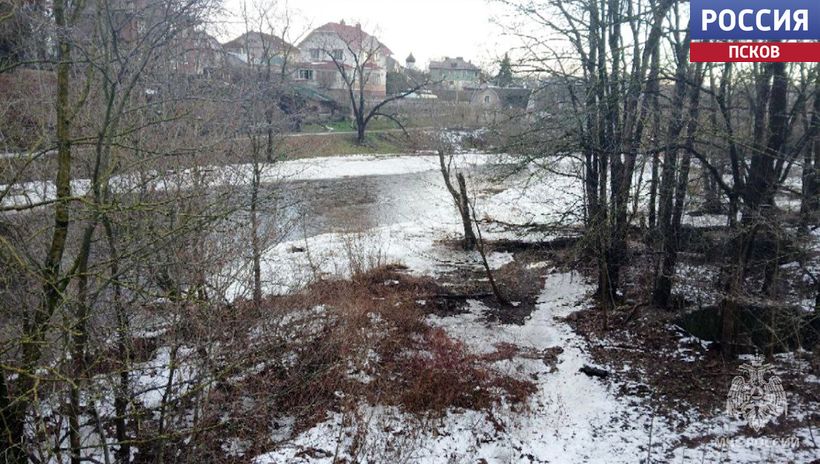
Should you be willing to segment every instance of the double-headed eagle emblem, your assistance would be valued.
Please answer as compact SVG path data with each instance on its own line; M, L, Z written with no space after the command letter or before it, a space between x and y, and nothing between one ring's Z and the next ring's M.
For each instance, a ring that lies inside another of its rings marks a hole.
M740 375L733 378L726 404L727 413L730 416L746 420L749 426L756 432L765 426L768 422L786 412L787 408L786 396L780 379L774 373L766 379L766 375L773 371L773 366L763 363L759 357L755 357L750 364L742 365L738 370L746 374L746 378Z

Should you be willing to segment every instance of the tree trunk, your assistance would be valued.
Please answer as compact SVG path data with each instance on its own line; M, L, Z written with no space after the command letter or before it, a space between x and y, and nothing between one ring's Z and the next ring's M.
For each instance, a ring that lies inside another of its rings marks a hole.
M475 222L476 229L478 232L478 240L475 246L479 252L482 262L484 268L494 296L500 305L505 306L510 306L510 302L505 298L498 287L488 262L485 249L485 245L478 220L475 214L475 209L468 201L466 205L468 209L467 212L468 218L471 217ZM460 187L464 184L464 177L459 173L458 175ZM466 188L462 189L465 194L466 199Z
M810 129L815 131L813 143L805 152L802 176L801 227L805 232L815 222L817 213L820 208L820 203L818 179L818 165L820 165L820 65L815 68L815 94L811 118Z
M115 428L115 435L118 445L115 457L120 464L126 464L130 462L130 448L127 437L127 407L130 397L129 367L130 363L130 324L127 311L122 301L122 292L120 283L119 256L117 249L113 226L108 219L104 217L103 222L109 249L110 267L110 279L113 283L113 301L117 323L117 358L119 362L119 384L114 388Z
M267 128L266 133L266 158L268 163L272 163L274 160L274 149L273 110L269 109L265 111L266 124Z
M23 372L15 390L17 396L4 414L10 425L7 433L3 433L9 446L4 453L10 463L23 463L27 461L27 454L24 446L25 420L38 383L35 379L37 365L40 360L47 324L62 300L60 277L62 260L65 249L70 224L69 199L71 194L71 124L70 91L71 45L69 41L67 13L65 0L53 0L52 10L57 31L57 40L56 127L57 150L56 201L54 208L54 226L48 252L40 273L43 283L41 304L33 310L33 315L27 314L23 323L24 335L21 344L22 366Z
M702 79L702 64L698 63L694 70L694 77L687 80L694 83L690 93L688 126L686 142L686 149L682 156L675 188L674 200L670 217L666 217L663 229L663 257L660 272L657 277L653 294L653 304L658 307L665 308L669 306L673 283L671 279L675 276L680 232L688 186L691 161L691 151L694 147L695 136L698 129L700 90Z
M595 223L598 213L598 183L597 158L593 151L589 150L586 155L585 160L585 198L586 202L585 219L585 225L587 229L591 229Z
M647 91L651 100L652 121L651 136L655 145L659 145L661 138L661 114L659 94L660 94L659 83L659 73L660 49L658 46L652 54L650 78ZM648 227L651 233L650 237L654 235L657 223L657 196L659 177L659 155L657 151L651 155L651 173L648 212Z
M738 300L741 294L747 266L751 253L755 246L755 240L759 227L772 219L765 217L764 210L772 206L777 177L775 162L781 154L786 135L788 82L784 63L772 63L765 65L762 73L756 76L756 91L754 120L756 145L759 149L753 153L750 165L749 178L742 193L745 207L739 238L736 257L727 287L727 296L722 305L722 319L721 342L725 355L731 358L735 353L735 320L737 316ZM761 144L767 133L768 137L765 146ZM768 130L764 131L766 118L768 121ZM763 286L771 286L774 282L766 282ZM770 259L771 255L763 258Z
M779 264L778 250L781 233L779 224L774 217L774 198L779 175L776 166L783 157L789 113L787 108L789 83L785 63L772 63L771 68L772 81L768 109L768 128L769 135L764 153L753 157L750 175L756 179L750 186L754 189L747 192L752 201L750 206L756 209L761 220L766 240L762 250L764 254L764 278L761 289L764 294L769 294L776 285L777 268Z
M653 305L662 308L667 307L671 293L672 277L670 269L674 268L675 226L673 221L675 192L678 169L677 159L679 150L676 146L685 124L683 114L685 102L688 68L688 61L687 56L689 40L677 49L677 66L675 76L675 83L671 117L667 135L659 194L658 217L658 227L661 243L661 254L660 263L656 263L655 274L655 282L652 295Z
M357 144L360 145L364 145L366 140L365 130L365 126L363 122L358 117L357 120Z
M253 302L258 305L262 299L261 264L261 245L260 230L258 215L258 200L261 176L259 164L255 155L253 166L251 200L250 210L251 230L252 259L253 275Z
M722 209L720 198L720 194L717 183L711 174L705 173L703 177L704 196L705 196L703 208L703 212L707 214L719 214Z
M5 372L0 369L0 421L0 429L4 438L2 442L2 453L0 453L0 458L2 462L15 463L23 463L27 460L24 452L22 439L24 431L21 418L12 404L13 399L11 398L6 378Z
M659 154L653 152L651 162L651 173L648 212L648 226L651 231L655 231L657 224L657 197L659 177Z
M466 183L463 175L460 171L456 176L459 188L459 198L458 200L461 206L459 208L464 228L464 234L463 246L465 250L473 250L476 246L476 237L472 227L472 223L470 211L469 199L466 187Z
M464 177L459 171L456 175L458 190L452 185L450 165L445 160L445 154L444 149L439 149L438 152L441 172L447 189L451 196L460 215L464 231L464 236L462 242L464 250L468 251L476 249L476 236L473 230L472 224L473 220L471 216L469 198Z
M726 287L726 296L721 303L721 350L725 357L730 358L735 355L735 329L740 297L745 276L745 271L757 231L757 224L747 219L741 229L736 247L734 265Z

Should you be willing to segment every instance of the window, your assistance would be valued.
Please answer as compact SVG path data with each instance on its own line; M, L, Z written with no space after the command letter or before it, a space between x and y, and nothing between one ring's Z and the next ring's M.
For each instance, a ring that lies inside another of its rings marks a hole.
M334 60L338 60L340 61L344 59L344 51L341 49L334 49L332 52L332 56Z
M299 71L299 79L304 80L313 80L313 70L308 70L302 69L300 70Z
M488 95L485 95L484 98L484 103L485 103L489 104L491 99L492 98Z
M310 55L312 60L319 60L321 56L321 52L320 49L310 49Z

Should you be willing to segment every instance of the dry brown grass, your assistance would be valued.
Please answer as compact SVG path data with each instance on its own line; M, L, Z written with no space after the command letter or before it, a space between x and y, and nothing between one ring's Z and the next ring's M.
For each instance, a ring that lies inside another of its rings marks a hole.
M198 434L189 444L177 443L200 459L242 462L241 457L229 458L221 447L227 436L243 440L246 456L258 455L276 446L270 436L286 420L292 420L295 434L327 419L334 411L351 418L362 403L393 406L418 418L439 417L453 408L491 411L499 401L521 405L536 388L532 382L510 377L493 364L520 354L515 345L498 345L493 353L476 355L441 329L430 326L425 319L427 313L450 310L451 299L440 297L448 292L431 278L407 275L400 266L384 266L359 274L351 279L318 281L297 294L266 299L260 306L244 300L213 314L190 312L173 332L187 339L181 344L188 346L208 336L214 337L209 359L214 359L212 368L220 379L199 397L193 395L183 400L181 406L190 407L199 401ZM220 326L220 331L206 336L207 327ZM151 357L141 352L140 358Z
M437 310L436 306L450 303L435 297L446 292L431 278L410 276L396 266L386 266L358 275L350 280L332 280L315 283L298 294L267 299L261 308L253 308L250 303L237 303L234 312L273 316L320 307L325 309L309 324L294 324L285 338L277 336L262 342L246 340L244 352L250 361L244 362L244 368L267 361L264 368L236 382L223 382L210 398L215 413L232 411L227 426L231 436L246 437L259 452L269 446L270 427L282 416L296 417L296 430L303 430L325 419L330 411L348 412L362 402L396 406L408 413L439 416L451 408L487 410L503 399L514 404L523 402L536 388L531 382L509 377L493 367L492 362L513 357L516 348L500 346L492 355L476 355L441 329L432 327L425 322L425 314Z

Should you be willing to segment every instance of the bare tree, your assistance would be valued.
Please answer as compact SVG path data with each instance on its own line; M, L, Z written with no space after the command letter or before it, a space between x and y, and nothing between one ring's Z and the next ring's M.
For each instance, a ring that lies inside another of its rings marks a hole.
M126 408L131 401L128 372L131 334L123 304L123 275L133 263L123 257L145 256L122 244L116 219L121 206L124 173L134 177L142 161L139 148L128 145L134 135L174 119L158 110L159 105L147 100L157 89L146 88L147 75L158 76L164 61L157 58L166 53L177 32L196 26L209 6L208 1L174 1L126 5L116 1L101 1L92 3L55 1L52 5L56 62L46 65L42 72L56 74L55 112L56 134L53 139L56 167L53 196L20 205L13 203L10 209L23 213L17 224L21 231L41 226L36 219L53 213L53 227L41 227L50 235L45 252L34 249L39 241L3 240L2 259L14 257L10 273L39 284L43 292L23 297L37 303L19 315L23 327L16 339L3 339L4 363L2 373L2 404L4 456L9 462L25 462L36 454L46 461L54 450L38 445L50 418L36 415L37 402L62 403L60 396L67 394L66 408L53 408L67 428L57 430L56 452L60 454L64 437L68 436L67 454L73 462L81 462L88 451L83 431L91 420L95 431L107 443L99 412L87 399L100 387L90 382L95 364L94 355L105 351L105 342L97 338L100 322L108 317L105 301L111 291L116 321L117 359L124 372L113 394L116 414L117 456L123 462L130 457ZM85 169L87 187L78 189L74 178ZM61 382L44 379L44 371L58 371ZM23 165L20 176L31 175L36 162ZM7 365L19 374L9 383ZM129 290L145 289L145 278ZM134 158L124 159L120 155L133 149ZM108 444L100 449L109 461ZM4 317L15 314L4 310ZM145 187L151 180L140 183Z
M476 236L473 230L473 221L470 209L470 203L465 180L463 173L459 171L455 168L453 158L454 154L452 144L445 139L446 135L442 134L439 138L436 149L438 154L441 174L442 174L446 187L452 198L461 218L464 231L464 236L462 242L464 250L475 250L477 242ZM454 170L458 189L453 184L453 174Z
M500 291L487 258L486 244L483 238L479 221L475 211L475 200L469 196L465 177L463 172L458 169L454 161L455 148L447 133L441 133L436 136L434 145L438 154L440 170L446 187L452 198L455 206L459 213L464 231L462 246L465 251L477 251L491 288L492 292L499 304L504 305L510 304ZM457 187L453 185L453 175L456 179Z
M350 104L357 131L357 143L364 144L366 140L366 127L374 117L384 117L396 123L400 128L405 129L397 115L387 111L388 105L420 90L429 85L429 80L426 76L420 81L413 81L410 87L394 95L383 96L383 90L386 83L385 62L390 53L388 49L376 38L362 30L361 25L351 26L340 24L318 41L320 53L333 63Z
M35 309L26 313L23 323L23 335L20 341L20 366L25 374L19 377L17 385L10 386L6 378L7 373L4 368L1 374L0 407L3 413L4 437L4 457L8 462L21 463L28 461L25 442L25 426L30 407L37 397L37 379L34 374L41 359L50 321L61 302L66 283L62 265L70 225L71 177L71 147L73 116L74 111L71 101L71 81L72 43L68 32L77 22L81 9L79 5L67 4L62 0L55 0L52 5L52 13L57 34L56 49L56 72L57 80L55 97L56 117L57 172L55 184L56 190L56 201L53 214L54 224L45 260L41 265L37 265L42 288L42 296Z
M598 293L604 312L604 326L607 312L614 307L619 299L621 269L627 261L627 237L630 218L628 205L639 154L651 106L655 78L650 75L658 70L652 63L674 0L651 1L649 5L628 0L596 1L579 0L570 2L547 1L539 3L537 8L530 2L501 1L520 15L547 32L558 32L567 39L558 47L523 32L519 34L525 44L524 60L531 68L555 74L568 84L574 127L568 136L574 138L577 148L583 153L587 240L596 255L598 266Z
M817 177L820 173L820 128L820 84L820 65L815 65L813 70L814 76L814 90L815 96L810 117L806 118L809 123L809 130L814 132L814 139L810 149L806 149L803 160L801 212L804 229L816 220L817 213L820 208L820 182Z
M282 38L276 36L276 24L283 24L281 30L284 38L290 31L291 12L285 6L282 10L276 2L266 3L256 3L252 6L242 3L242 17L246 30L243 36L248 67L246 74L237 87L237 100L242 122L241 132L247 137L251 158L249 186L250 190L249 207L253 301L258 305L262 298L262 273L261 266L262 252L275 233L271 225L263 226L260 214L268 210L268 217L272 216L270 203L275 201L275 192L265 194L262 187L262 176L271 171L272 166L263 162L271 163L284 159L286 155L283 134L300 115L293 113L294 108L289 108L290 114L282 110L290 86L289 71L293 48Z
M730 201L730 220L735 227L734 257L726 284L726 295L722 303L722 345L727 354L732 354L735 346L735 326L749 264L761 236L769 237L767 241L776 246L766 245L759 251L765 258L762 292L770 297L773 290L780 259L776 251L782 233L775 201L776 193L782 188L797 157L810 148L819 127L810 123L802 133L798 131L800 110L810 98L818 99L812 79L805 79L796 86L792 85L789 67L794 66L783 63L773 63L754 66L751 75L753 85L745 88L751 89L746 96L752 104L744 117L751 122L750 133L744 134L738 124L738 118L731 109L733 94L744 92L738 85L738 79L733 72L735 65L728 63L723 67L720 89L713 97L721 115L722 130L718 135L728 148L731 171L731 185L723 180L717 167L697 150L692 150L692 155L698 158ZM742 222L738 224L735 217L740 209L743 213Z
M684 127L688 124L686 146L693 147L698 125L701 84L703 80L703 65L690 66L688 62L688 53L690 38L688 32L682 41L678 40L673 45L677 62L673 98L662 169L658 199L658 214L657 218L659 237L662 242L661 263L657 271L653 294L653 303L662 309L668 306L672 288L672 280L675 270L682 215L688 187L689 173L691 162L691 150L685 150L679 164L678 161L681 144L679 139ZM683 114L687 101L686 96L688 90L690 95L688 100L689 112L688 118L684 118Z

